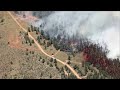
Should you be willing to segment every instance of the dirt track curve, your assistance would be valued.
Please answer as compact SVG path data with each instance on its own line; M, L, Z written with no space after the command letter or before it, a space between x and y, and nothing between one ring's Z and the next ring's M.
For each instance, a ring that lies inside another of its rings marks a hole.
M56 60L64 65L66 65L72 72L78 79L82 79L78 74L71 66L64 62L59 59L55 58L55 57L48 54L42 49L40 45L30 33L28 32L29 37L34 40L35 44L37 45L40 51L42 51L42 53L43 53L47 56L51 58L57 59ZM10 11L7 11L8 13L17 24L20 28L26 32L28 31L25 29L25 28L20 25L20 24L14 17Z

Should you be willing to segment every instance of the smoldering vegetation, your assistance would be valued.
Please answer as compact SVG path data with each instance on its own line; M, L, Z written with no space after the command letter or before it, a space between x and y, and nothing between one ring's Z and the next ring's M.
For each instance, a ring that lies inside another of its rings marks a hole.
M41 27L39 28L50 34L50 37L56 37L59 35L65 38L73 39L73 36L75 40L76 40L82 37L82 38L86 38L93 42L93 43L98 44L98 43L104 48L106 48L106 45L109 51L110 49L110 51L107 56L110 58L115 58L120 56L120 39L119 41L120 35L120 12L110 11L73 11L26 11L18 11L17 13L21 14L32 15L36 17L40 18L40 20L36 22L34 22L30 23L37 27Z

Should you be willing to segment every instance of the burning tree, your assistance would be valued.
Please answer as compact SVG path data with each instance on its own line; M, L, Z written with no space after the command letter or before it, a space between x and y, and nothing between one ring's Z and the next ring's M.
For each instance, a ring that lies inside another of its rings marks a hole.
M118 58L116 59L111 59L107 58L107 53L110 52L106 49L104 49L100 46L96 44L91 44L90 46L86 46L83 51L84 59L86 62L91 62L89 63L94 64L92 65L97 67L97 68L105 71L110 75L115 78L120 78L120 63Z

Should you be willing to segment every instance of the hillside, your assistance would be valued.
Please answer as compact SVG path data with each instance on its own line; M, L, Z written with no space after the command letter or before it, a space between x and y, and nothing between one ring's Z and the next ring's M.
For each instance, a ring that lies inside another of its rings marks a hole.
M53 67L51 67L45 63L41 63L43 62L39 60L39 57L43 55L36 49L35 45L31 46L23 44L22 45L22 41L25 39L21 36L20 35L20 30L22 33L22 28L21 30L18 26L12 19L8 14L7 12L0 12L0 45L0 78L22 78L41 78L53 78L57 79L61 78L61 76L57 69ZM34 54L30 54L30 52L34 52ZM47 57L42 57L43 59ZM28 52L28 55L25 54ZM28 49L28 51L25 50Z
M70 40L71 43L65 39L58 36L57 38L51 38L48 33L43 31L45 30L41 30L37 27L31 25L26 22L26 18L22 17L23 16L18 16L13 12L9 12L4 11L0 12L0 63L0 78L3 79L54 79L108 79L113 78L105 71L100 68L89 62L85 62L84 51L84 49L91 43L87 41L87 44L83 45L85 46L77 47L78 51L76 51L75 46L76 46L75 42L71 41ZM103 52L99 51L98 49L95 53L91 52L96 55ZM96 47L91 47L96 50L97 45ZM92 48L91 51L93 51ZM85 52L88 53L88 52L89 51Z

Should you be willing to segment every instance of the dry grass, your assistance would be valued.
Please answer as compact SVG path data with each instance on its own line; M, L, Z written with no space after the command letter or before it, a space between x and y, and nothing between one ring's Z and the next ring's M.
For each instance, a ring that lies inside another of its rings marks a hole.
M50 46L45 49L43 50L50 55L54 54L58 51L52 46L54 45L52 45Z
M82 53L77 53L74 58L73 55L70 55L71 59L70 62L71 60L71 64L80 65L81 65L82 61L84 60L83 57Z
M67 62L65 61L69 58L68 57L67 53L61 51L56 54L58 55L55 55L55 57L65 62Z
M53 79L54 78L61 78L60 74L56 68L55 67L51 67L46 64L46 62L43 64L39 59L40 56L46 60L47 59L45 55L42 54L42 52L36 50L38 49L34 46L36 45L31 46L24 44L22 44L22 42L24 39L21 35L21 39L17 41L18 35L19 37L19 32L22 31L11 18L7 13L8 12L0 12L1 19L2 18L6 19L5 20L3 23L0 23L0 78L9 78L7 79L19 78L23 79L24 78L31 78L29 79L36 78L50 78L50 73ZM28 53L30 50L32 51L34 50L35 53L33 54L27 53L29 54L27 56L26 54L26 48L30 48L29 49ZM43 75L40 74L42 73ZM9 41L9 45L8 43Z

